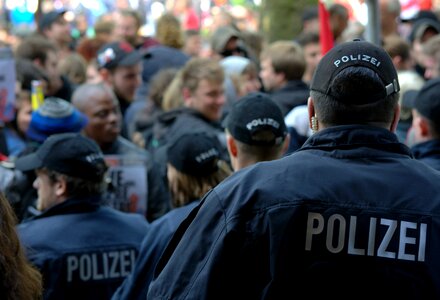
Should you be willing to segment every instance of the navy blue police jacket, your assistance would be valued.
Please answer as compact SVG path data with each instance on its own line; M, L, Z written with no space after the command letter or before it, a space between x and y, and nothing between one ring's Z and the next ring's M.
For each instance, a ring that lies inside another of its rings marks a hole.
M178 229L158 263L148 294L149 299L291 299L300 295L309 299L440 299L440 173L413 158L409 149L398 141L396 135L385 129L361 125L347 125L324 129L310 137L297 152L276 161L259 163L236 173L220 184L204 197L197 213L191 214Z
M92 198L71 199L50 208L41 214L18 225L17 229L21 241L25 248L26 254L29 259L42 273L44 286L44 299L109 299L128 274L132 271L142 239L148 231L149 225L142 215L121 212L109 207L99 205L99 197L90 197Z
M199 200L191 202L184 206L173 209L158 219L152 222L148 232L143 240L140 248L138 257L132 272L127 277L112 297L111 300L121 300L125 299L136 300L144 300L147 294L149 285L153 277L155 267L168 243L180 224L197 205Z
M440 171L440 139L434 139L414 145L411 149L413 154L415 158L422 161L436 170Z

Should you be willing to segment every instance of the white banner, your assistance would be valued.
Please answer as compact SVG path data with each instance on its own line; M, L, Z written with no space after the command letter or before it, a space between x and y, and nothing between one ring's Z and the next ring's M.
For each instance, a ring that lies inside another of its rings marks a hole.
M140 156L105 155L105 159L109 167L108 176L111 180L104 199L107 204L116 209L127 212L138 213L145 216L147 208L148 185L147 178L147 171L144 158Z

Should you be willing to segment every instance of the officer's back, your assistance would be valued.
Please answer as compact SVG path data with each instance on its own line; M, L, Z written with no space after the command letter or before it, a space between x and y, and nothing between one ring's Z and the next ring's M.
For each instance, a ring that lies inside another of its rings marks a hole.
M43 274L45 299L108 299L132 269L142 239L148 228L148 224L143 216L120 212L109 207L102 206L100 197L107 168L101 151L95 142L78 134L56 134L48 138L36 152L19 158L16 162L16 167L21 170L36 170L37 179L33 182L38 194L37 206L41 214L24 222L18 226L19 236L26 249L26 254L29 259Z
M203 198L203 204L183 234L183 228L179 228L180 235L175 235L169 244L155 270L155 276L149 288L148 299L289 299L305 295L311 299L335 298L340 299L438 299L440 295L440 201L440 173L413 158L408 147L400 143L394 133L399 117L398 93L399 89L397 74L390 58L384 50L368 42L354 41L336 46L320 61L312 81L308 109L311 126L315 132L296 153L278 160L260 163L237 172L221 183Z

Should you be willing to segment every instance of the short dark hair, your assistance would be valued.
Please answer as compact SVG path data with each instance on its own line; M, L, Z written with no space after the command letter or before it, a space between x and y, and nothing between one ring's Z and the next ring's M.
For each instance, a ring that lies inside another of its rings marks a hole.
M140 14L137 10L129 8L125 8L118 10L117 13L124 17L131 17L135 19L136 24L137 28L140 28L142 25L142 19Z
M354 124L374 124L384 126L392 122L394 114L394 109L398 102L399 97L399 93L395 93L382 99L371 103L361 104L351 104L344 101L338 101L337 96L329 96L317 91L312 90L310 95L314 102L315 109L319 115L319 121L328 126ZM342 71L334 78L332 90L336 91L347 92L357 94L350 89L356 89L358 94L368 94L370 90L373 93L379 89L383 88L384 84L378 75L372 70L368 68L359 66L348 67ZM362 82L362 90L359 90L359 82Z
M299 35L296 40L303 48L308 45L313 44L319 44L320 42L320 38L319 33L315 32L304 32Z
M42 80L48 82L49 80L47 73L41 68L36 65L29 59L21 58L17 58L15 62L16 70L16 75L17 79L21 84L22 90L31 91L32 89L32 80Z
M250 145L242 142L234 138L236 144L240 151L248 157L252 157L257 161L268 161L273 160L279 158L281 151L284 146L284 142L279 144L271 145ZM269 141L274 139L274 135L272 131L267 129L268 130L260 130L254 134L254 138L260 140L269 140Z
M32 35L32 36L25 38L18 46L15 52L16 58L23 58L31 60L39 59L43 64L46 63L48 52L52 51L57 53L58 49L57 46L52 42L46 38L42 36L38 35Z
M56 182L61 176L66 182L66 188L68 197L84 197L92 195L98 195L102 193L105 189L105 180L104 182L105 175L103 172L102 176L102 180L97 182L75 177L70 176L45 168L44 169L47 175L51 182Z
M346 6L338 3L335 3L331 5L328 10L331 17L332 16L337 15L342 17L344 18L348 18L349 16L349 12Z
M431 134L434 138L439 139L440 137L440 122L433 121L428 119L429 118L425 118L428 123L431 133Z

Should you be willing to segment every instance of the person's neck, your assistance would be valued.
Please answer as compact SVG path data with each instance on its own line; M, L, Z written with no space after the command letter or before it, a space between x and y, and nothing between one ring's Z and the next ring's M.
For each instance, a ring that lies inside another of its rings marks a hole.
M311 81L313 77L313 72L306 72L308 73L304 73L302 80L306 83L309 84Z
M282 80L284 81L280 82L277 88L277 89L281 89L285 87L286 87L289 82L288 80Z
M237 171L249 166L253 165L259 162L259 160L249 157L237 157L234 168L234 171Z
M383 38L385 38L389 36L396 36L400 35L398 33L397 24L393 23L394 24L386 24L388 25L382 28L382 34Z
M325 129L337 126L350 125L364 125L376 127L385 129L391 131L390 126L391 128L391 124L386 124L382 122L371 122L361 123L343 124L335 124L329 125L318 122L318 128L317 132L318 132Z
M99 146L102 152L105 154L110 151L111 151L112 148L114 144L117 139L114 140L110 142L105 142L99 143Z

